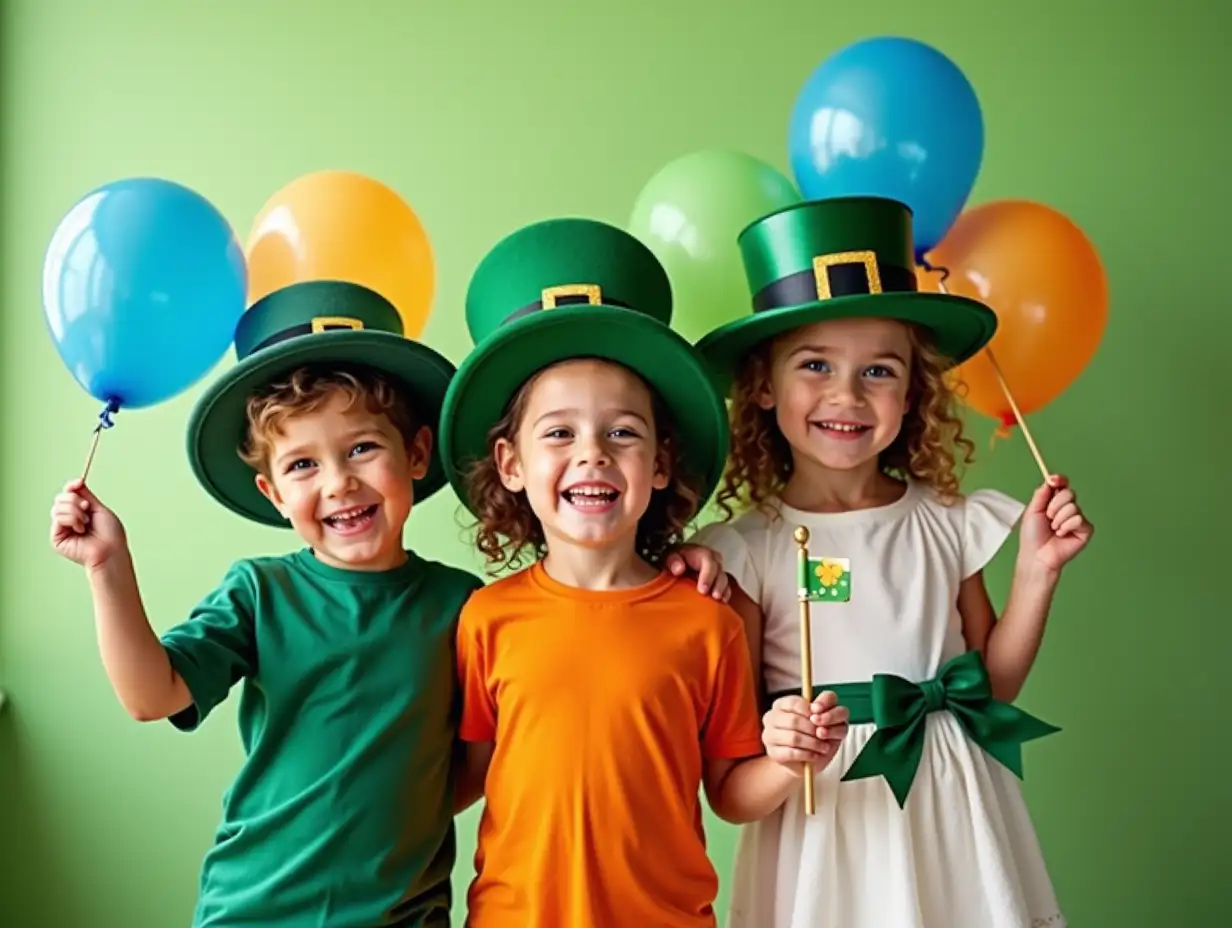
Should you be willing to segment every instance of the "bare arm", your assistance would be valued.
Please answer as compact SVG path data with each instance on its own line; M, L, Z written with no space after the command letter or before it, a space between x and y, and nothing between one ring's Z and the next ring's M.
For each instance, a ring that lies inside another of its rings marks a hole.
M986 589L982 572L978 572L963 582L959 590L958 607L962 620L963 634L968 648L981 651L989 676L994 698L1004 702L1012 702L1018 697L1038 655L1057 582L1057 575L1033 570L1020 570L1015 577L1003 617L998 620Z
M97 640L103 665L114 690L122 705L135 720L146 721L163 719L187 709L193 701L185 682L173 669L168 655L149 623L141 598L131 558L126 553L108 559L102 566L88 571L94 606Z
M121 522L80 480L70 482L56 498L51 511L51 542L59 554L85 568L92 594L97 638L104 669L122 705L136 720L166 719L193 704L187 686L173 669L168 655L150 626L139 591L131 554Z
M848 729L849 709L839 706L834 692L822 692L812 704L806 703L802 696L782 696L763 716L763 741L767 754L745 759L708 759L704 766L703 781L708 801L718 817L735 824L758 820L775 811L802 782L805 763L811 763L814 776L834 760Z
M487 773L494 753L494 742L461 742L459 748L461 756L455 780L455 793L454 810L455 814L467 809L482 797Z
M791 769L762 754L758 757L736 760L727 759L709 760L705 765L703 782L708 802L717 816L730 823L739 824L759 820L779 808L793 791L800 788L803 768Z

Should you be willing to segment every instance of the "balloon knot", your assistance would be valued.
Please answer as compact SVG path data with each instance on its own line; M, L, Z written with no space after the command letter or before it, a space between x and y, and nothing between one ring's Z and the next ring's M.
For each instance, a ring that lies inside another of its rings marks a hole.
M943 285L947 282L950 275L950 269L945 266L934 266L928 259L926 255L921 258L921 265L930 272L939 272L941 275L940 284Z
M999 421L999 424L990 437L989 446L990 451L994 449L998 441L1010 438L1012 433L1011 431L1017 422L1011 414L1002 414Z
M95 431L100 431L114 427L113 417L119 410L120 404L117 399L111 398L106 403L103 409L99 414L98 421Z

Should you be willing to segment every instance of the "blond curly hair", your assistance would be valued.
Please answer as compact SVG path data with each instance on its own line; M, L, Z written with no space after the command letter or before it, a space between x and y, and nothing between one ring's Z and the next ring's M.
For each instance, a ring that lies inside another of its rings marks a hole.
M912 407L893 443L880 456L880 467L887 475L918 480L932 488L945 503L960 498L960 469L974 461L974 444L964 435L963 422L956 412L956 387L950 383L946 360L935 351L930 334L919 326L908 326L912 355L908 394ZM716 501L729 521L739 509L758 507L773 515L773 503L793 474L792 449L777 424L775 409L764 410L757 402L770 376L771 342L763 342L746 357L733 385L729 416L732 434L730 457Z
M500 439L516 443L532 389L539 374L522 385L509 404L505 413L488 433L486 457L473 463L466 473L467 493L476 515L476 544L487 560L489 573L518 569L544 556L548 550L542 524L530 506L526 493L509 491L502 482L496 463L495 448ZM649 563L658 565L672 548L682 543L685 529L700 507L699 477L684 469L676 451L677 443L675 426L666 407L653 389L646 385L652 399L653 419L660 452L664 457L671 476L668 487L653 492L647 509L638 523L636 551Z
M360 365L322 365L306 365L254 392L247 400L244 436L238 448L239 455L245 463L268 478L269 459L274 441L289 419L317 411L331 401L340 397L344 400L346 410L362 404L373 415L385 415L399 432L409 448L413 442L419 426L408 399L397 383L376 370Z

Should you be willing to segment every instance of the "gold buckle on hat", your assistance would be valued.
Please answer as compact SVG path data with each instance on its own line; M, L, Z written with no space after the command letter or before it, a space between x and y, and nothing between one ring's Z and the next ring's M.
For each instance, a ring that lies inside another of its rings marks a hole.
M863 264L870 294L879 294L883 292L881 278L876 254L870 250L862 250L836 253L814 257L813 272L815 280L818 300L829 300L832 295L828 272L829 268L838 265Z
M550 287L543 289L541 296L543 309L548 310L557 308L557 297L568 296L583 296L587 297L588 304L594 306L600 305L602 301L602 294L600 286L596 284L571 284Z
M362 320L353 317L333 316L320 316L312 318L311 327L313 334L318 334L331 329L338 329L343 328L353 330L364 330L364 325Z

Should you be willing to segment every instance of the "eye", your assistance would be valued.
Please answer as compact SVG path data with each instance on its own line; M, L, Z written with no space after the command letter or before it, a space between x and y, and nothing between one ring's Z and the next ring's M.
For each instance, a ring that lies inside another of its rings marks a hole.
M829 363L823 359L814 358L806 360L801 364L801 368L814 373L827 373L831 372Z
M885 378L896 378L898 375L894 369L886 365L872 365L865 369L865 375L876 379Z
M353 457L372 451L378 450L381 446L373 441L364 441L356 444L351 450L350 455Z
M543 438L549 440L567 440L572 437L570 430L565 427L558 426L547 429L543 434Z
M609 432L609 436L613 438L622 439L637 439L641 437L639 433L631 427L627 426L619 426L612 428Z
M304 470L315 466L315 462L307 458L300 458L291 462L286 466L285 471L287 473Z

